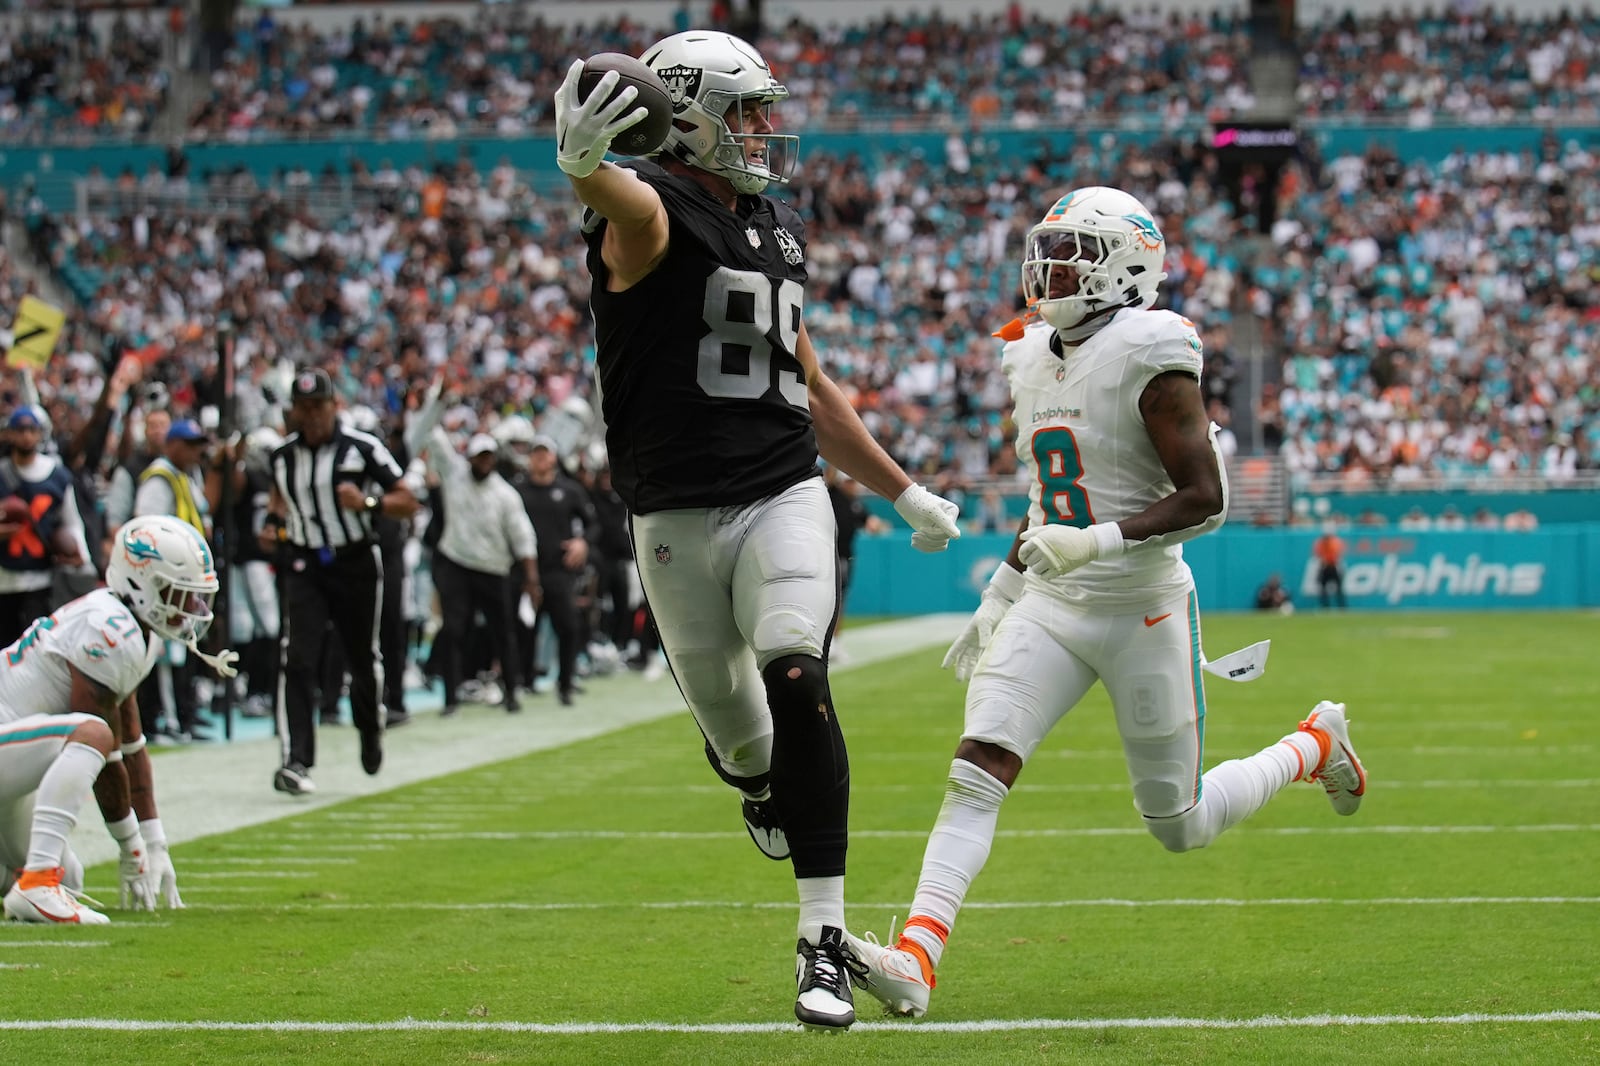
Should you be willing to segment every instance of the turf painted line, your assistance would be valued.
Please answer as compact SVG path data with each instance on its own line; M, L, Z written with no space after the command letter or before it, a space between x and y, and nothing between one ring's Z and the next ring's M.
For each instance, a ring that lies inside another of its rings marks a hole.
M110 946L111 941L36 940L38 941L6 941L0 942L0 951L12 949L54 948L71 949L92 949Z
M170 843L178 844L275 820L427 780L604 735L632 726L679 714L685 717L683 742L687 750L698 750L699 742L680 695L670 677L651 683L631 671L589 681L575 708L567 711L546 696L527 701L522 714L509 715L496 708L468 706L451 720L424 712L386 737L382 773L369 778L359 768L357 731L348 727L322 727L318 734L318 763L312 772L318 790L311 795L292 797L274 792L270 781L281 760L278 740L270 737L219 744L194 744L165 752L155 761L155 791ZM944 614L886 622L850 630L850 662L833 666L834 674L865 667L952 641L969 620L966 614ZM81 817L70 841L86 866L115 860L119 852L97 817ZM522 782L502 774L499 780Z
M216 865L279 866L282 865L354 865L358 860L347 857L299 856L290 856L267 858L238 857L205 857L185 858L184 863L186 871L192 868Z
M1545 897L1391 897L1369 898L1189 898L1144 900L1111 898L1026 901L967 901L962 910L1033 910L1109 908L1115 909L1301 907L1488 906L1600 905L1600 896L1549 896ZM291 910L472 912L477 911L549 912L620 910L716 910L737 911L794 910L793 901L607 901L450 903L441 901L343 902L304 900L270 904L266 909ZM905 909L905 903L849 902L850 910L896 911ZM262 909L255 906L206 904L201 910ZM206 885L208 891L222 889Z
M239 1032L360 1034L375 1033L478 1032L584 1036L641 1033L692 1034L764 1034L805 1033L798 1022L751 1023L589 1022L558 1023L437 1021L405 1019L390 1022L198 1021L151 1021L111 1019L0 1020L0 1031ZM1236 1019L1179 1017L987 1020L959 1022L857 1022L851 1031L939 1034L958 1034L1033 1031L1177 1030L1259 1030L1361 1026L1445 1026L1600 1022L1600 1011L1549 1011L1529 1014L1383 1015L1327 1014L1289 1017L1272 1015Z
M444 840L520 841L556 842L598 840L685 841L746 841L748 834L720 831L540 830L517 831L452 829L439 832L378 831L346 835L323 832L282 832L269 835L269 840L284 842L328 842L335 845L345 840L401 842ZM1416 826L1399 825L1232 828L1230 836L1399 835L1432 835L1522 833L1590 833L1600 831L1600 824L1540 824L1536 825ZM996 830L996 838L1018 839L1100 837L1147 837L1147 830L1137 827L1086 827L1025 830ZM928 830L851 830L850 839L926 840Z
M40 964L34 963L0 963L0 971L11 971L35 969L41 968Z

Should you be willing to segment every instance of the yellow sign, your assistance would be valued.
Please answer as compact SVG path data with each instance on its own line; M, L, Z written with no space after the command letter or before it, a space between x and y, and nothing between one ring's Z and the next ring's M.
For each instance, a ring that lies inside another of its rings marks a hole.
M64 323L65 317L63 310L30 295L22 297L12 329L12 347L6 358L6 366L13 368L30 367L37 370L46 367Z

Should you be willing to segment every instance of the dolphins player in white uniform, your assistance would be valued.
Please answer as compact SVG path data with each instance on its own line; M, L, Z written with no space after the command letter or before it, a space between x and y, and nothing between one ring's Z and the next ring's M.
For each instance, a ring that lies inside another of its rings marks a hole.
M1038 744L1099 680L1110 695L1138 810L1149 832L1174 853L1204 847L1296 779L1320 782L1339 815L1355 813L1367 779L1351 745L1342 705L1324 701L1291 733L1269 747L1201 774L1205 705L1200 627L1195 585L1179 544L1221 526L1227 513L1227 483L1200 387L1202 343L1192 323L1169 310L1151 310L1164 274L1165 241L1149 211L1133 195L1094 186L1063 196L1030 232L1022 271L1025 295L1038 324L1007 326L1002 363L1013 396L1018 455L1033 476L1028 517L944 663L969 682L964 725L904 933L891 947L854 941L867 972L860 982L893 1013L920 1016L926 1011L938 963L964 896L989 855L1001 803ZM1264 664L1263 644L1228 657L1234 669L1214 671L1252 679Z
M0 878L10 883L2 904L7 919L28 922L106 924L110 919L80 902L81 870L66 844L80 807L92 791L121 852L121 903L141 909L154 909L158 898L174 909L183 906L154 799L150 760L141 731L135 692L150 669L158 637L183 642L226 677L232 676L233 651L207 656L195 647L212 620L211 603L219 585L210 550L196 529L170 515L136 517L119 529L107 569L108 588L97 589L36 620L14 644L0 652Z

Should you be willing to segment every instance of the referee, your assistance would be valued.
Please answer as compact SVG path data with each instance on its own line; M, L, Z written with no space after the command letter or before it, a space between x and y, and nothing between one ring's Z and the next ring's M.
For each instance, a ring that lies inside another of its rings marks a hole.
M373 436L338 425L332 382L324 370L312 368L299 371L291 386L291 433L272 456L273 490L262 541L280 541L279 569L282 574L282 669L277 713L284 765L274 774L274 789L295 795L315 791L308 771L315 763L315 692L325 627L331 622L346 652L352 719L360 734L361 767L369 774L377 773L383 760L382 739L385 718L379 698L381 661L375 632L381 597L383 564L372 526L377 512L402 519L414 513L418 503L402 482L402 471L384 444Z

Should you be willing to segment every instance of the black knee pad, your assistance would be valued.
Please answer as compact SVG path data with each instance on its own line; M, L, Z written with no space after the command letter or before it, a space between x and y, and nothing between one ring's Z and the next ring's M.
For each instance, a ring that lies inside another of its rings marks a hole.
M780 657L769 663L761 672L770 707L775 719L780 715L833 715L831 696L825 665L821 659L803 654L793 654Z

